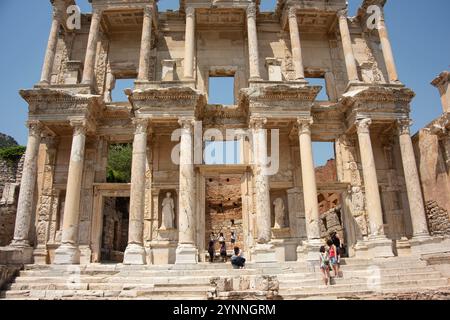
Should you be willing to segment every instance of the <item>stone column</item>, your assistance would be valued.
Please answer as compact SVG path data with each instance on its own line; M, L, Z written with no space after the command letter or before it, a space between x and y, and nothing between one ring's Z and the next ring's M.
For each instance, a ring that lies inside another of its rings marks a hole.
M134 119L135 131L134 135L132 159L131 185L130 200L128 244L124 254L124 264L145 264L146 260L145 250L143 246L144 213L145 207L145 182L146 170L147 148L147 137L148 119Z
M100 10L94 10L91 19L91 23L86 53L83 72L82 84L92 85L94 80L94 73L96 57L98 39L100 30L100 25L102 14Z
M57 14L56 8L53 9L52 23L49 36L44 62L41 75L40 84L48 85L51 81L51 74L53 66L55 56L58 37L58 33L60 29L60 23L58 19Z
M297 15L297 9L293 7L290 7L288 13L289 24L291 45L292 51L293 61L295 72L295 80L302 80L305 78L304 71L302 52L301 45Z
M261 79L259 68L259 58L258 43L256 21L256 15L257 11L255 3L251 3L247 8L246 12L247 16L248 45L249 51L249 62L250 76L250 80L257 80Z
M179 223L178 227L179 235L179 242L176 251L176 264L194 264L198 262L198 253L195 244L195 185L196 187L193 160L193 127L196 120L192 117L186 117L179 120L181 127L180 156L180 163L179 168L180 172L179 185Z
M276 262L275 252L275 248L271 242L271 213L270 190L269 178L267 171L268 160L267 147L267 135L264 126L267 122L267 118L255 117L250 120L250 125L252 137L253 151L253 171L255 202L256 224L256 243L252 249L252 259L256 262Z
M344 52L346 67L349 81L359 81L359 79L356 62L352 46L352 42L347 19L347 10L342 10L338 12L340 33Z
M71 121L71 125L74 129L72 143L67 183L65 204L61 245L56 249L54 263L57 264L80 264L80 251L78 247L78 238L80 207L80 201L83 173L84 156L87 126L85 120Z
M319 220L319 210L317 198L317 186L315 174L311 135L311 126L313 122L312 118L300 118L297 120L298 124L298 129L300 148L301 169L302 175L302 184L304 199L307 239L307 245L308 259L311 258L311 252L317 252L321 242Z
M143 26L142 33L140 53L140 60L139 65L138 80L143 81L148 81L149 79L150 62L151 48L152 26L152 21L153 9L147 6L144 10Z
M271 238L271 212L269 178L265 171L268 159L267 150L267 135L264 126L267 121L267 118L252 118L250 123L252 130L254 154L254 168L256 207L257 231L257 243L262 244L270 243Z
M369 242L368 246L372 253L372 256L377 257L393 256L391 245L391 241L387 240L384 231L383 216L376 169L370 134L369 127L372 123L371 119L365 118L356 121L357 130L360 153L363 174L366 203L366 207L369 223Z
M27 123L29 130L28 139L23 170L18 202L14 233L14 237L11 243L11 246L20 247L30 247L29 234L33 211L32 212L34 198L34 194L36 186L38 153L40 144L42 127L40 123L35 121L31 121Z
M384 14L379 19L378 27L378 31L382 48L384 58L389 78L390 83L395 83L399 81L396 67L394 57L391 46L387 30L385 23Z
M195 45L195 9L191 7L186 7L186 19L185 42L185 47L184 70L184 77L189 80L194 79L194 67Z
M401 155L405 179L408 198L410 206L410 210L413 232L413 237L418 238L429 237L427 222L419 176L416 163L413 147L410 134L410 129L411 121L409 120L398 120L398 130Z

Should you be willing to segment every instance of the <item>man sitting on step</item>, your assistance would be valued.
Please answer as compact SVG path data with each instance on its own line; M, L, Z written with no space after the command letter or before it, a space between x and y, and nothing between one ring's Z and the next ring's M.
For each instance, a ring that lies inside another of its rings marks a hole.
M231 258L231 263L234 269L242 269L245 267L245 263L246 259L241 256L242 254L241 249L240 251L239 247L234 247L234 254Z

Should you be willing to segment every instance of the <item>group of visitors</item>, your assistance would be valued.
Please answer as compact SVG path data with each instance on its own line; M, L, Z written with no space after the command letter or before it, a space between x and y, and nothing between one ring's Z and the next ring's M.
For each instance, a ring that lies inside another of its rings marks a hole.
M342 277L342 274L340 274L340 259L343 252L343 245L340 240L336 232L333 232L330 237L326 242L326 246L321 246L319 256L320 268L322 272L325 285L329 285L331 281L331 276L330 272L333 271L334 273L334 277Z
M218 237L216 237L215 233L211 231L210 239L208 247L209 259L211 263L214 262L215 254L215 245L216 241L219 242L220 246L220 255L222 263L227 261L227 257L226 240L223 233L221 232L220 232ZM230 241L233 246L236 242L236 235L234 231L231 231Z

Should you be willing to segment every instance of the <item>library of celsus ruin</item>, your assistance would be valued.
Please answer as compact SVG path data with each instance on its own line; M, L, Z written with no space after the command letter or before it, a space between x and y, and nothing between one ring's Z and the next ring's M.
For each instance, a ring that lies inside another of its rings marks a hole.
M155 0L91 0L92 13L82 14L80 27L70 28L72 0L52 0L53 18L40 81L33 88L19 91L29 106L29 133L18 203L14 235L11 244L1 249L0 261L25 263L67 265L112 261L129 265L195 264L208 261L208 243L211 232L225 234L229 252L233 249L229 233L234 232L247 259L255 263L317 260L318 249L323 243L319 194L330 195L340 209L338 218L350 256L364 259L413 255L436 251L450 244L448 236L430 234L421 182L410 132L410 103L416 94L400 81L382 11L387 0L363 0L356 17L348 17L346 0L279 0L273 12L261 12L259 0L180 0L180 10L160 12ZM109 153L112 146L130 144L132 148L131 179L125 182L108 180ZM316 180L313 142L327 142L334 144L336 181ZM210 82L217 77L233 78L234 104L210 104ZM222 146L231 144L236 152L234 163L210 163L209 145ZM112 93L118 81L133 79L135 85L125 90L128 101L114 101ZM435 82L448 94L448 77L447 73ZM380 7L381 16L372 18L369 6Z

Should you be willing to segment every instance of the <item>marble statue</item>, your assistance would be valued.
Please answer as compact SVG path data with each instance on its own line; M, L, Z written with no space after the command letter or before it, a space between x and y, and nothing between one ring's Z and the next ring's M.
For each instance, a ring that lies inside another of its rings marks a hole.
M275 211L275 221L274 228L277 229L281 229L286 227L285 220L285 207L284 202L282 198L277 198L273 203Z
M174 201L170 192L167 192L165 198L162 203L162 223L160 229L165 230L174 228Z

